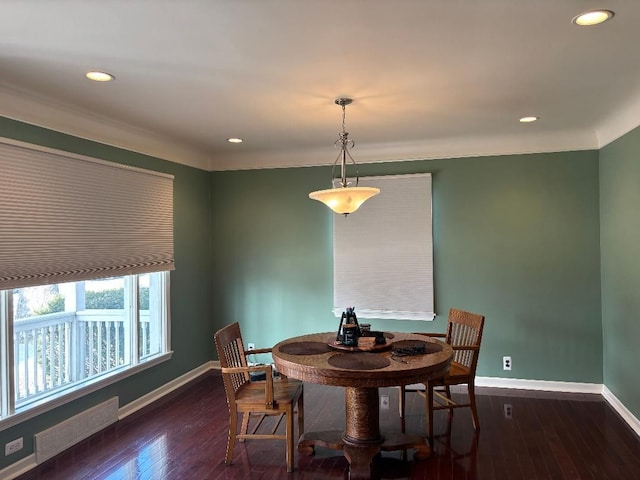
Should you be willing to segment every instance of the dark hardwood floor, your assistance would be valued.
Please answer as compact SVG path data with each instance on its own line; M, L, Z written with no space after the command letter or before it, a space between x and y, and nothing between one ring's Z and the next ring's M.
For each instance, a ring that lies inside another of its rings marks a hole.
M450 431L447 412L436 412L435 429L435 448L431 458L424 461L414 461L409 451L407 461L403 461L401 452L384 453L376 465L382 479L553 479L640 479L640 439L599 395L565 394L479 388L478 396L481 433L475 438L469 413L464 409L455 412ZM344 479L348 464L340 452L317 448L315 456L300 456L296 451L296 470L292 473L286 473L284 441L254 440L236 446L233 466L224 465L228 413L221 378L213 375L202 378L167 401L152 406L95 435L22 476L20 480L45 479L51 480L188 479ZM340 429L344 424L344 397L342 388L306 384L305 389L306 431ZM407 403L407 432L425 434L423 398L411 393ZM383 431L399 431L400 425L397 409L397 389L381 389L380 394L390 396L390 410L381 410L380 426ZM505 407L510 410L511 418L505 417Z

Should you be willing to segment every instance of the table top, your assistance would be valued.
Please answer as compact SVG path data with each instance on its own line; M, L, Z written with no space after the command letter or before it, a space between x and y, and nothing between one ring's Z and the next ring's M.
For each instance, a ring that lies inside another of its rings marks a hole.
M327 385L364 388L396 386L422 382L442 375L447 372L454 352L449 345L437 339L418 334L394 332L384 334L390 347L384 351L366 352L353 352L336 349L329 346L335 341L336 332L325 332L294 337L280 342L273 347L272 354L278 371L287 376L306 382ZM413 347L423 348L426 353L402 355Z

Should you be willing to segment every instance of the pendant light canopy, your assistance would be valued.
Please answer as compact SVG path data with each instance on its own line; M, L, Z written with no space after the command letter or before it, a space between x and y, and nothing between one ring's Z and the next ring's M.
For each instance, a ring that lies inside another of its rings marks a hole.
M325 204L335 212L341 214L347 214L355 212L366 200L380 193L380 189L371 187L358 187L358 176L356 168L355 186L349 186L353 183L347 179L347 156L355 167L357 165L348 150L354 146L353 140L348 140L348 134L345 130L345 107L353 102L351 98L338 98L334 102L342 107L342 129L335 144L341 151L333 165L332 172L332 183L334 188L311 192L308 196L312 199L317 200ZM334 179L333 172L339 160L341 167L341 176L339 180L339 186L335 186L339 179Z

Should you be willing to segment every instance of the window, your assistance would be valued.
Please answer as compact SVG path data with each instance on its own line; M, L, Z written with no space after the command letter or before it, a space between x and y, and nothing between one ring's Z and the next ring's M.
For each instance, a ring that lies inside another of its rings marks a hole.
M169 358L168 272L174 268L173 209L173 176L166 174L0 138L0 251L0 428L5 428L36 414Z
M167 318L166 299L166 273L154 273L86 281L18 288L2 291L0 297L0 308L6 312L5 333L13 330L13 361L7 363L13 366L3 378L2 390L14 393L3 397L8 399L3 416L22 410L47 398L58 397L85 384L145 362L167 351L165 328Z
M347 216L334 215L334 313L338 316L348 307L355 307L359 318L431 320L435 317L433 293L433 259L431 174L410 175L361 178L359 184L363 186L378 186L382 193L371 199L355 213Z

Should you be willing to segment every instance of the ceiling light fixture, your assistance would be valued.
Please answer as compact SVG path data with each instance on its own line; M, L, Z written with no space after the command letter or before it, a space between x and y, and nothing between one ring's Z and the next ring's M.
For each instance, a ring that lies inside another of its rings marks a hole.
M232 137L231 138L227 138L227 141L230 143L242 143L243 141L243 139L242 138Z
M332 184L333 188L325 190L314 191L309 194L309 198L320 201L325 204L336 213L347 215L354 212L368 199L380 193L380 189L372 187L358 187L358 174L356 164L353 158L349 152L349 149L354 147L355 143L348 139L348 134L345 130L345 123L346 105L352 104L352 99L348 98L337 98L334 102L342 107L342 129L335 143L341 150L332 167ZM353 182L347 180L347 156L356 169L355 174L355 186L350 186ZM341 163L341 175L339 183L340 186L336 187L336 179L333 174L336 165L340 159Z
M114 80L115 78L114 76L108 73L99 71L90 71L86 73L86 77L91 80L99 82L106 82Z
M526 117L521 117L519 120L519 122L524 123L529 123L537 121L540 118L536 116L524 116Z
M610 19L614 16L614 12L609 10L592 10L578 15L572 19L573 23L580 26L591 26L595 25L600 24Z

